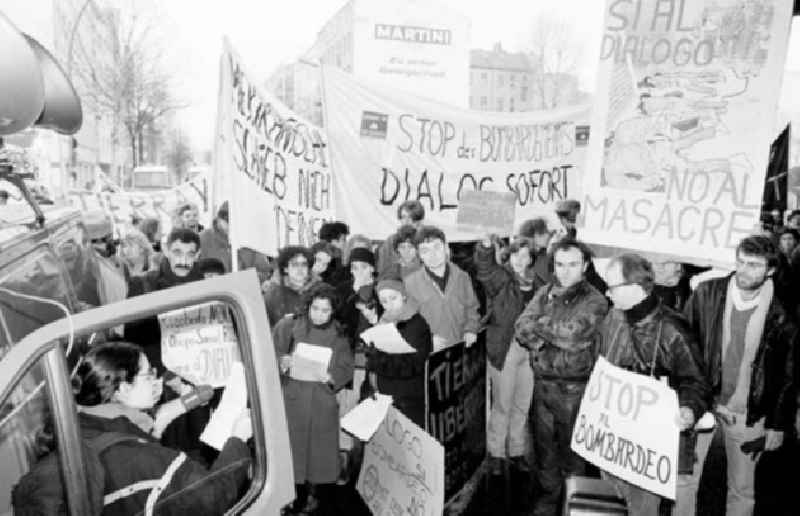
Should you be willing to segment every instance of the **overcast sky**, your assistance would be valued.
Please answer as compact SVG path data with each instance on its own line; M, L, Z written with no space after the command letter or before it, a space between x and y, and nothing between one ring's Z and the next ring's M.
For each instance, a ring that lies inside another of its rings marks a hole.
M177 121L185 130L196 149L209 149L211 144L216 113L217 77L223 35L227 35L257 81L263 82L278 65L294 61L310 48L323 24L345 4L346 0L228 0L222 1L164 0L158 4L164 15L166 38L171 48L171 65L179 78L178 93L190 106L178 114ZM470 48L489 48L498 40L509 52L524 49L533 19L540 13L566 18L572 23L585 44L584 58L585 64L581 77L585 87L591 88L593 77L592 61L596 56L601 34L603 1L598 0L440 0L472 19ZM800 20L795 18L787 68L800 71Z

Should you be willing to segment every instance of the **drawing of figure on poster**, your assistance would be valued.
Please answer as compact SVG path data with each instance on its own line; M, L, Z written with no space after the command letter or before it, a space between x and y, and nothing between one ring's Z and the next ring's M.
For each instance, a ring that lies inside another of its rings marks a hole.
M611 2L601 53L601 60L613 60L608 99L608 113L601 187L648 192L667 192L670 175L698 168L704 162L701 156L728 159L721 141L741 119L727 120L731 111L739 111L759 93L749 88L751 79L758 76L766 63L774 12L773 0L728 0L704 6L702 2L642 0L638 2Z

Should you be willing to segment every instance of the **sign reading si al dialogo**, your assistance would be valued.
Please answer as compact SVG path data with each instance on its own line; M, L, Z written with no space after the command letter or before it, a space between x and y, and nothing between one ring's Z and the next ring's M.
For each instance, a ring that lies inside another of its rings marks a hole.
M776 136L775 121L789 34L792 0L768 0L749 2L729 0L656 1L626 2L607 0L592 126L595 136L589 145L591 169L584 176L580 236L589 242L671 255L677 260L732 266L738 242L757 228L770 144Z
M596 363L586 388L574 427L571 442L572 450L599 468L633 484L667 498L675 499L678 466L679 428L677 422L679 411L677 394L668 386L650 377L626 371L611 364L601 356Z
M385 139L387 134L388 115L383 114L370 111L364 111L362 115L360 135L363 137L370 137L374 138Z
M233 247L248 247L274 257L280 247L294 244L308 246L315 242L322 223L333 219L333 190L326 138L324 131L300 117L271 94L261 89L248 72L226 39L220 66L220 90L215 148L215 173L219 175L214 183L216 204L230 198L230 236Z
M440 227L451 241L470 240L483 236L483 231L465 231L457 225L457 214L463 193L471 191L510 193L515 199L514 226L532 217L547 217L555 222L554 207L560 200L580 197L579 187L586 160L586 146L580 146L578 126L588 126L589 112L587 105L542 112L502 113L464 110L369 82L337 69L323 67L323 85L325 116L330 142L331 159L337 169L333 179L337 193L335 207L338 218L347 222L354 233L365 234L368 238L382 239L397 229L397 207L406 200L420 200L426 211L426 222ZM365 123L380 130L381 138L364 137ZM386 116L384 137L379 116Z

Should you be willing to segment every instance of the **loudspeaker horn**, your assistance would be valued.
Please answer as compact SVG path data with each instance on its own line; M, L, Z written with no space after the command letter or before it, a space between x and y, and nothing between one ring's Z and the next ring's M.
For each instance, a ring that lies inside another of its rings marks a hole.
M23 34L37 58L44 82L44 107L34 124L37 127L51 129L62 134L70 135L76 133L82 125L82 110L80 100L71 82L61 67L49 51L42 46L38 41L26 34Z
M0 80L0 136L11 134L27 129L39 118L45 108L45 94L43 74L37 56L26 39L4 14L0 12Z

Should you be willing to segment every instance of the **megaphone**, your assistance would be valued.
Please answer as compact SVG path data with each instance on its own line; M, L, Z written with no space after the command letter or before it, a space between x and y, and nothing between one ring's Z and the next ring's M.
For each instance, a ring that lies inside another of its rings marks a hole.
M51 129L63 134L74 134L80 129L82 122L82 111L80 101L69 79L52 55L35 39L20 32L3 13L0 13L0 46L3 50L0 56L0 136L16 133L33 126Z
M23 34L36 56L42 73L44 84L44 107L34 125L38 127L47 128L66 135L75 134L80 128L82 124L82 110L80 100L71 82L61 67L50 53L36 40L26 34Z

